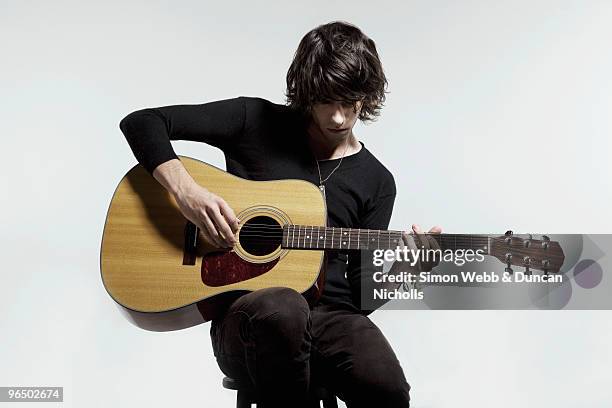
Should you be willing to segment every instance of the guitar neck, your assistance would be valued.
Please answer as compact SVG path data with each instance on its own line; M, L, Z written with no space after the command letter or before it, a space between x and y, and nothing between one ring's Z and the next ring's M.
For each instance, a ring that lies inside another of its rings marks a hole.
M317 226L293 225L284 225L282 247L289 249L311 249L315 250L332 249L350 249L355 250L396 249L402 242L402 231L361 229ZM481 249L488 250L489 237L485 235L461 234L430 234L438 243L442 250L474 249L473 250Z

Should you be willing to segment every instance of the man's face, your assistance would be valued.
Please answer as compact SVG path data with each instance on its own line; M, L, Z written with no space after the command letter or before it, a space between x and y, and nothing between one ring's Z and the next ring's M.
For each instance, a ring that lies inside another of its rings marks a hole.
M326 103L318 103L313 105L311 111L313 124L318 128L318 132L326 139L337 142L348 137L352 134L352 129L358 118L362 105L362 101L358 101L355 106L351 102L336 101Z

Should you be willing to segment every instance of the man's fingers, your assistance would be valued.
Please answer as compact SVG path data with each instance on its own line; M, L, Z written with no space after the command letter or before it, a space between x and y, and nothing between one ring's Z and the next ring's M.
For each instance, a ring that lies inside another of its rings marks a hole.
M418 239L418 246L423 250L428 250L430 246L428 241L425 235L419 225L413 223L412 228L413 232L415 233Z
M441 249L440 245L434 236L428 236L427 238L429 242L430 246L430 249L436 250L440 250Z
M439 242L435 239L434 235L441 234L442 230L443 229L439 226L434 226L429 230L429 234L433 235L427 235L430 242L430 247L435 250L440 250L441 248ZM440 261L440 257L436 256L433 262L434 267L438 265Z
M441 254L438 252L441 248L434 235L442 233L442 228L439 226L434 226L425 234L418 224L412 224L412 230L410 233L402 232L402 238L407 246L414 251L419 250L421 254L426 254L425 259L420 259L419 268L422 271L431 271L435 266L439 264Z
M220 200L219 205L222 215L224 216L226 221L230 227L233 233L237 232L239 228L239 221L235 215L235 214L231 207L224 200Z
M441 228L437 226L436 226L432 228L431 228L427 234L427 238L430 244L430 248L435 249L441 249L437 239L436 239L435 235L439 235L441 232Z
M208 216L203 216L202 222L204 225L206 233L212 244L216 245L217 247L222 248L225 246L222 241L214 225Z
M440 234L442 232L442 228L439 226L433 226L429 231L429 233L436 234Z
M406 232L402 232L402 239L404 243L410 250L415 251L416 251L417 247L414 237Z
M215 240L210 235L205 227L201 225L198 225L199 229L200 227L200 232L204 238L205 241L211 244L216 245L217 245Z
M211 209L209 215L213 220L220 235L224 247L232 247L235 243L234 233L232 231L230 227L225 219L218 210Z

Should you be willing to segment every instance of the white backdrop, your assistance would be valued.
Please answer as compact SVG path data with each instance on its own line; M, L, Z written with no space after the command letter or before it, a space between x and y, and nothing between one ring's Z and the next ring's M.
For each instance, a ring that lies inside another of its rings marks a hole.
M207 324L172 333L149 333L132 326L120 314L102 286L99 271L99 245L110 196L122 175L136 162L117 125L124 115L142 107L207 101L243 95L264 97L282 104L285 74L301 36L317 25L338 19L354 22L376 41L390 84L387 104L378 123L358 127L355 133L395 175L399 194L390 228L403 229L415 222L427 227L440 223L446 232L501 233L509 228L519 232L608 233L612 231L610 174L612 73L612 3L605 1L404 1L212 2L144 1L140 2L2 1L0 16L0 96L3 190L1 201L2 277L0 304L0 386L65 386L65 407L181 407L233 406L234 393L221 388L221 374L212 355ZM569 311L378 311L372 315L396 350L411 385L413 407L610 407L612 319L609 312ZM222 153L206 145L176 141L176 151L223 167Z

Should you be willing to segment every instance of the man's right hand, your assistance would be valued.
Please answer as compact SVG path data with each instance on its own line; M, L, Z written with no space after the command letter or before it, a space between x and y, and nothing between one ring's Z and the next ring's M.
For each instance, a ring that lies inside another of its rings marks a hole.
M220 248L232 248L237 242L235 234L238 230L239 222L233 211L224 199L210 192L210 191L194 182L187 189L175 194L175 199L183 215L192 222L199 228L206 239Z
M229 248L234 246L237 242L235 234L238 230L239 221L236 217L234 212L224 200L198 184L194 180L188 173L179 159L173 159L159 165L153 172L153 176L173 195L183 215L198 227L208 242L220 248Z

